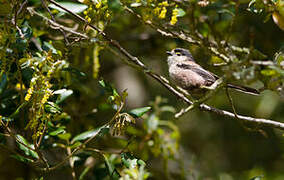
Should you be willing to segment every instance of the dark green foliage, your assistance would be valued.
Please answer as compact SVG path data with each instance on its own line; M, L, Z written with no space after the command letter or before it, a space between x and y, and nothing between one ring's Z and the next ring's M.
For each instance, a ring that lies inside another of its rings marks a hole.
M177 47L189 49L197 63L220 76L227 82L254 87L261 91L261 96L251 96L237 92L230 92L237 113L253 117L271 119L280 123L284 122L283 98L284 94L284 4L282 0L265 1L261 0L224 1L194 0L189 1L139 0L68 0L60 1L22 0L16 1L0 0L0 154L0 179L81 179L184 179L220 179L236 180L240 179L263 180L284 179L283 173L281 169L284 165L283 156L284 151L282 131L265 126L261 123L247 123L236 118L203 112L196 108L177 120L175 115L185 104L159 82L167 80L157 78L156 73L167 77L167 57L165 52ZM225 92L221 90L205 102L216 108L231 111L232 107ZM60 6L69 10L74 14L64 11ZM145 67L140 64L138 60L144 63Z

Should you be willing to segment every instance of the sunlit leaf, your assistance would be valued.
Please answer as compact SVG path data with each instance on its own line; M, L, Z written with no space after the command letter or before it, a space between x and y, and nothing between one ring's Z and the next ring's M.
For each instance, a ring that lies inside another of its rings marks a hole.
M61 108L56 104L52 102L47 102L44 107L46 112L53 113L53 114L60 113L61 113Z
M251 0L248 6L247 10L254 13L260 13L264 10L262 9L263 7L263 3L261 1L257 0Z
M100 80L99 83L107 92L112 93L113 91L113 89L111 85L103 80Z
M76 142L77 141L81 141L97 135L102 136L108 132L109 130L109 128L105 126L102 126L102 127L92 130L84 132L76 136L72 139L72 143Z
M182 17L186 15L186 13L182 8L178 8L178 12L177 17Z
M250 179L251 180L259 180L263 179L264 176L262 175L258 176L256 176Z
M59 4L63 7L71 11L72 12L78 14L76 13L80 13L83 12L86 8L87 10L88 6L83 4L76 3L70 2L56 2ZM59 7L53 4L49 4L49 7L57 10L61 12L66 12L66 11Z
M57 136L61 139L65 140L69 140L71 138L71 134L69 133L65 133L63 134L58 134Z
M136 167L137 166L137 162L138 160L130 154L128 153L122 153L121 156L122 161L124 166L126 166L126 167L131 169Z
M276 11L274 13L273 11L272 17L275 24L283 31L284 31L284 16L283 16L279 13Z
M261 70L261 74L265 76L273 76L277 74L277 72L275 70L271 69L263 69L265 70Z
M63 89L59 89L61 90L57 90L52 93L54 94L58 94L59 96L56 101L56 104L58 104L62 102L67 98L73 94L73 91L71 90Z
M57 130L47 133L52 136L56 136L57 135L65 132L65 130L61 128L58 128Z
M139 165L144 166L147 164L142 160L140 158L137 162Z
M28 142L24 137L20 135L16 135L16 137L19 142L17 142L18 145L21 150L25 152L24 153L28 156L30 156L37 159L39 158L37 153L36 152L32 150L30 150L34 148L34 146L28 143ZM19 143L20 142L22 143Z
M142 116L152 108L150 107L142 107L144 108L139 108L131 110L129 113L131 115L137 118Z
M73 149L76 148L82 144L82 143L78 141L69 146L72 150Z

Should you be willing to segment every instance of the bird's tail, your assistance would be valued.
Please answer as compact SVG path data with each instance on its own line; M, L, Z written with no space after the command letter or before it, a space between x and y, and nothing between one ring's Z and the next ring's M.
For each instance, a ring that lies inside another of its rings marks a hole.
M249 94L255 95L259 95L260 93L259 91L253 88L248 87L244 86L237 85L231 84L227 84L227 87L238 90L239 91Z

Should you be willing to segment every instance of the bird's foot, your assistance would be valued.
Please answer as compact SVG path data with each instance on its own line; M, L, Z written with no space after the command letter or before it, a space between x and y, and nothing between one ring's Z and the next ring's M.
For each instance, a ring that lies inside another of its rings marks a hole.
M205 89L211 90L215 90L221 83L222 85L223 79L221 78L217 80L211 85L209 86L200 86L200 88Z

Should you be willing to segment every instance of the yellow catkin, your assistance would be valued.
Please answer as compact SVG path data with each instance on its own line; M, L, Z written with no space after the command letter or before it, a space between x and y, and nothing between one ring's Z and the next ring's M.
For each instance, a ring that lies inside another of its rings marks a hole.
M178 20L177 21L178 9L176 8L172 11L172 15L170 23L171 25L175 25L176 24Z
M25 97L25 101L29 101L34 90L33 86L32 88L31 86L28 90L28 91Z
M52 90L48 89L52 86L48 81L45 81L44 84L46 87L47 88L43 97L41 101L41 103L42 105L46 103L48 99L52 94Z
M159 7L157 7L153 10L155 15L159 15L160 13L161 8Z
M168 2L166 1L164 1L158 4L161 6L169 6Z
M163 7L161 12L160 13L158 17L161 19L164 19L166 17L167 9L164 7Z
M101 4L103 3L99 2L94 6L98 9L103 5Z

